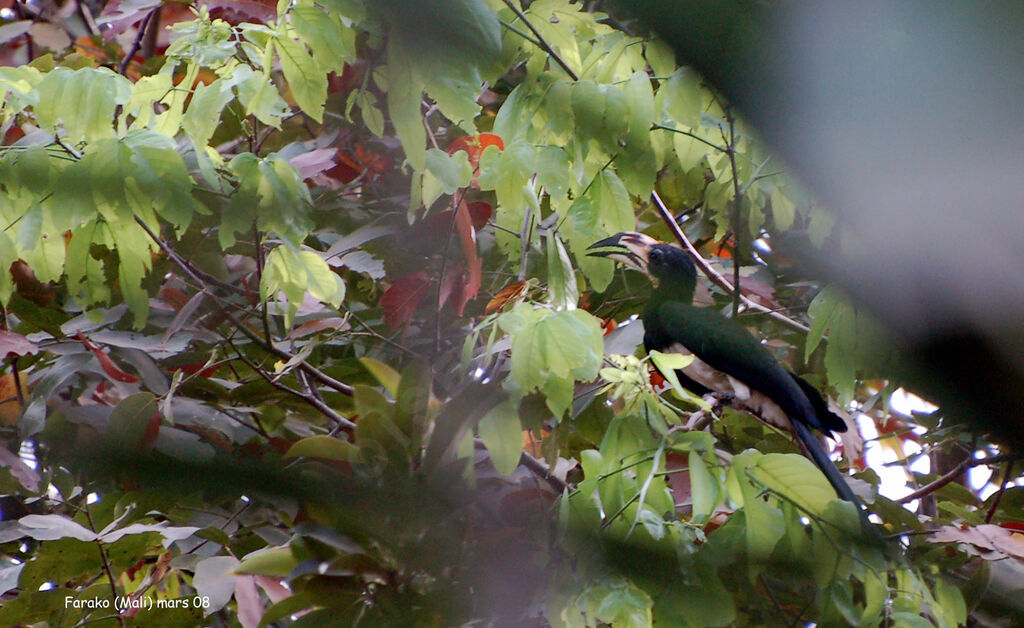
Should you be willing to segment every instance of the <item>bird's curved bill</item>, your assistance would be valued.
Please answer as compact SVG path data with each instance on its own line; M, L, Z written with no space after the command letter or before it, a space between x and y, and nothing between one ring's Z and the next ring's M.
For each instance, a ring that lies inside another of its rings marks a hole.
M658 242L649 236L634 232L622 232L596 242L588 247L588 256L604 257L621 262L629 267L642 272L647 272L650 248Z

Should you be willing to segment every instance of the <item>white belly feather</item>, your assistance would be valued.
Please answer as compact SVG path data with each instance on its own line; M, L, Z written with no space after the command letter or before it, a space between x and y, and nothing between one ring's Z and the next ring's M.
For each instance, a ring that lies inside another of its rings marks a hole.
M790 422L784 411L773 401L763 394L752 390L744 383L710 366L695 356L691 364L680 370L691 379L713 391L731 394L735 400L735 406L748 411L768 423L784 429L790 429ZM670 346L666 351L683 355L692 355L692 353L679 343Z

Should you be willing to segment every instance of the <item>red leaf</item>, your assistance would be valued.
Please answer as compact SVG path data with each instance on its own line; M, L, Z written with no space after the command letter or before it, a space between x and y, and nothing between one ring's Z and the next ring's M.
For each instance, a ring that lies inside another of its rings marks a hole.
M427 295L428 289L432 282L431 278L424 271L417 271L403 276L398 279L385 291L380 300L380 305L384 311L384 322L390 329L395 330L407 323L412 317Z
M394 167L391 160L385 153L364 148L362 144L356 143L353 151L346 151L339 149L336 156L338 164L325 170L324 175L344 183L349 183L364 173L368 173L369 178L375 179L386 173Z
M448 153L451 155L461 150L467 152L470 163L474 171L477 170L480 157L486 148L490 146L497 146L499 150L504 150L504 143L501 137L492 133L482 133L475 136L467 136L456 139L448 148Z
M37 353L39 349L37 345L26 339L23 335L13 332L0 330L0 356L10 357L11 355L20 356L28 355Z
M109 356L100 349L94 345L79 331L76 337L86 348L92 352L99 362L101 367L107 375L116 381L127 383L134 383L138 382L138 378L124 371L115 365Z
M455 228L460 240L465 261L471 267L477 261L476 238L475 231L473 227L472 218L466 202L460 202L455 215Z
M161 424L161 419L159 414L155 408L153 414L148 421L140 443L140 448L145 449L149 449L153 447L157 439Z
M468 203L468 208L472 221L473 228L478 231L484 228L493 214L493 209L491 205L485 201L476 201Z
M437 306L439 311L444 304L451 298L453 293L457 293L456 299L461 301L461 296L462 288L461 284L464 278L464 269L460 267L448 270L442 279L440 286Z
M649 367L649 378L653 388L659 390L668 383L667 381L661 373L651 364Z
M453 301L453 307L458 315L462 316L466 304L478 294L482 281L482 259L476 258L470 265L468 273L465 274L465 279L457 296Z
M601 321L601 327L603 331L603 335L606 336L613 332L617 327L617 321L612 318Z
M454 210L448 209L436 213L432 213L415 224L414 240L421 242L442 242L448 238L452 225L452 221L455 215Z

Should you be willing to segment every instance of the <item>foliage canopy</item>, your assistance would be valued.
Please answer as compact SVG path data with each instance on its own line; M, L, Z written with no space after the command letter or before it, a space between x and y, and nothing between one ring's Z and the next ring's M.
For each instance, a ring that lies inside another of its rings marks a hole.
M883 334L854 304L789 263L787 250L839 245L833 217L790 178L751 129L660 41L566 0L447 0L436 2L298 0L267 9L233 2L187 12L148 1L106 7L99 20L111 37L47 38L23 30L7 40L0 112L0 302L4 304L0 471L0 625L457 625L479 622L567 626L844 624L963 625L988 568L975 559L1024 558L1011 524L1023 520L1021 493L997 473L993 497L910 470L907 443L968 456L988 446L933 414L902 418L887 407L898 382L885 379ZM883 549L860 538L857 516L783 433L652 377L651 363L678 367L679 356L636 357L645 282L585 253L587 245L619 231L639 229L671 240L660 198L716 276L703 301L743 320L787 365L830 390L905 463L922 499L898 501L882 496L856 437L842 442L841 465L856 468L853 484L894 540ZM77 35L78 25L54 20L46 28Z

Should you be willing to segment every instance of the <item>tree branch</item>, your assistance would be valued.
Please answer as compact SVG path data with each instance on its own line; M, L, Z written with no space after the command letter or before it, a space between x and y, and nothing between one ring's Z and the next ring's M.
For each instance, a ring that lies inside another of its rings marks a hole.
M1017 456L1009 454L1001 454L978 459L974 458L966 459L956 465L945 474L934 481L901 498L893 501L899 504L904 504L932 493L953 482L965 469L1015 460Z
M541 34L529 21L521 10L510 0L503 0L504 4L510 8L517 16L526 25L536 38L537 42L540 46L574 81L578 81L579 77L558 54L549 43L545 40Z
M142 20L132 44L126 52L118 67L118 74L125 75L133 57L140 49L147 32L154 21L153 17L161 10L159 5L149 12ZM186 87L191 88L191 86Z

